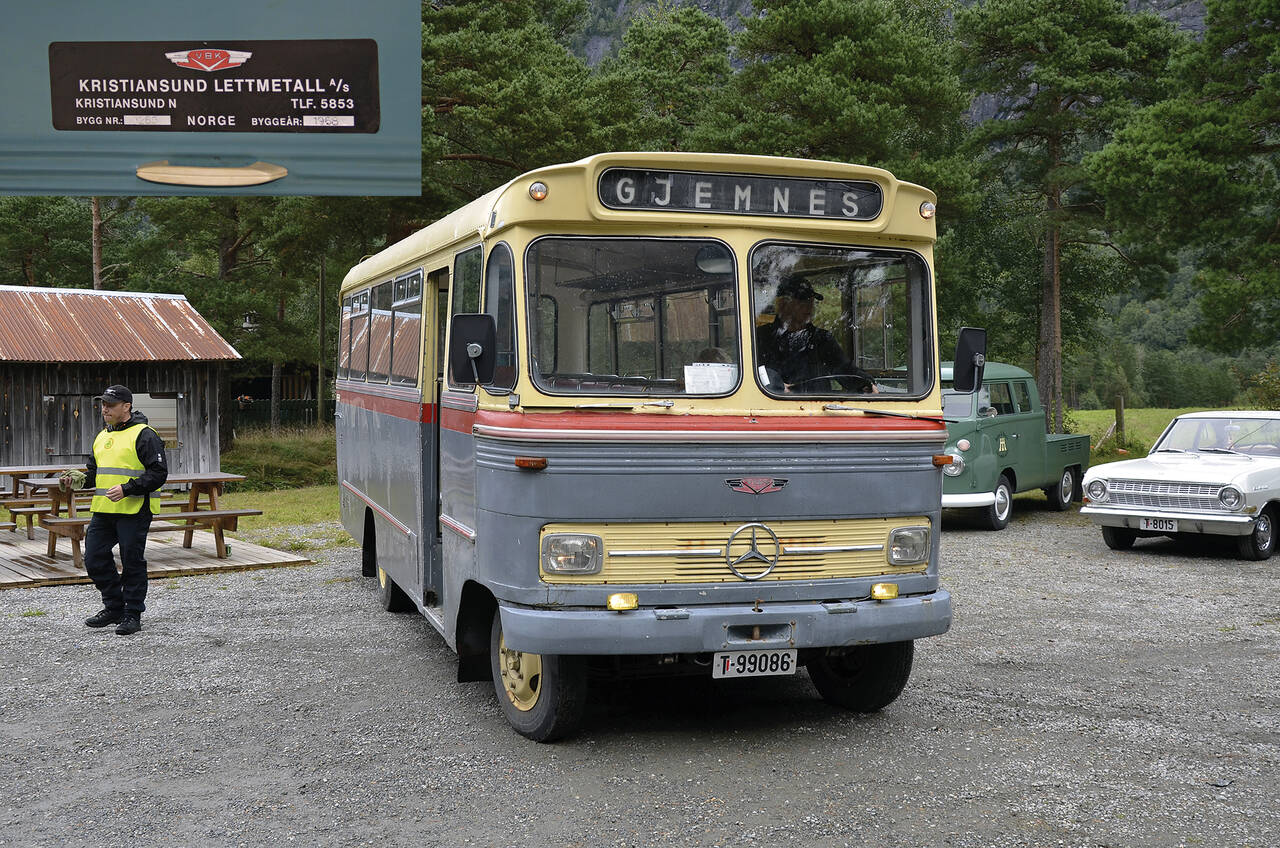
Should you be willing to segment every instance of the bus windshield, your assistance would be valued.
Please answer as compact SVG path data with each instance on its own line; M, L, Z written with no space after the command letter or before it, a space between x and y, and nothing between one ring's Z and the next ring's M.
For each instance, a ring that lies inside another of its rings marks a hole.
M751 280L756 333L755 375L767 394L784 399L881 395L921 397L931 389L930 291L925 264L917 254L902 251L768 242L752 251Z
M710 239L546 237L534 241L526 253L526 282L530 307L531 371L539 389L549 394L588 394L723 395L732 392L739 383L741 355L738 336L735 262L726 244Z

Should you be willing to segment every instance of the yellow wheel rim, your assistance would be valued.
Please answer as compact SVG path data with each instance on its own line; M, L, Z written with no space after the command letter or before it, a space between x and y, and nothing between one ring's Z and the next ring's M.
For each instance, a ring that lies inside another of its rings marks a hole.
M385 589L387 585L388 576L386 572L380 567L378 567L377 571L379 582L381 587Z
M504 637L500 636L499 651L499 661L502 684L505 691L512 704L520 711L528 711L536 707L541 689L542 664L540 655L507 649Z

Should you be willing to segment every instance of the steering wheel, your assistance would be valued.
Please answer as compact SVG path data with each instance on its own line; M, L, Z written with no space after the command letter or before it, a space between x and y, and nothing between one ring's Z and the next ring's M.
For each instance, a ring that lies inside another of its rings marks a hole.
M871 391L875 384L871 378L858 374L835 373L815 376L792 384L793 389L802 389L809 384L824 380L850 381L856 386L861 386L858 391Z

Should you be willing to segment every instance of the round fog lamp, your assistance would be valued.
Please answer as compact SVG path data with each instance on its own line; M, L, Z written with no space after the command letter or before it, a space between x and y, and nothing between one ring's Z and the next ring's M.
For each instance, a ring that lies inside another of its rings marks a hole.
M548 194L548 188L546 184L540 181L538 181L531 184L529 188L529 193L532 199L536 201L544 200Z

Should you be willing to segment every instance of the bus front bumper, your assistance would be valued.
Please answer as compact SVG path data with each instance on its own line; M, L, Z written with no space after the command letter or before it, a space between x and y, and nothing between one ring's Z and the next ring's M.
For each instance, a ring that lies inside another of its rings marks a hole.
M818 648L904 641L946 633L952 621L952 600L946 589L928 594L909 596L886 601L791 602L745 605L694 606L677 608L644 608L623 612L600 610L534 608L500 603L504 641L509 647L530 653L584 655L634 655L784 648Z

